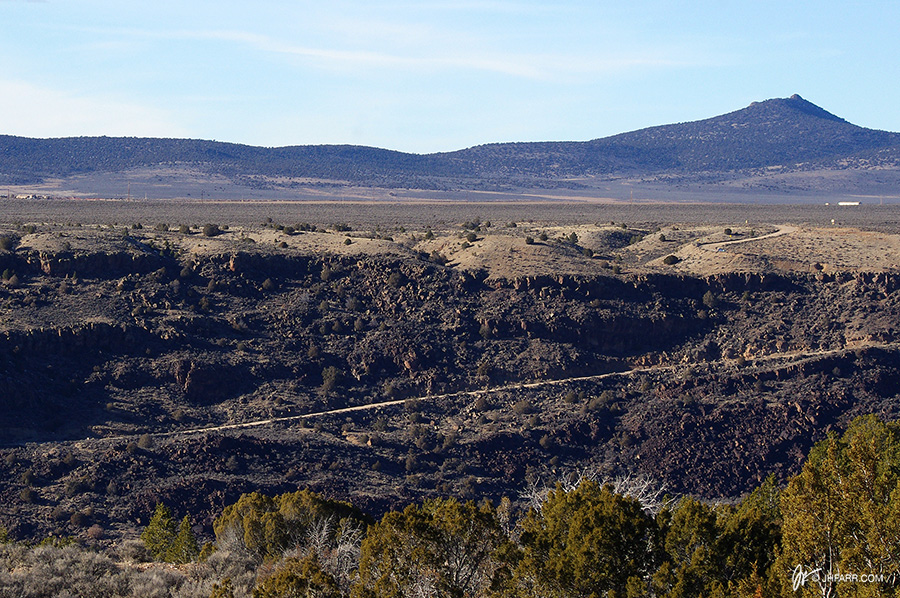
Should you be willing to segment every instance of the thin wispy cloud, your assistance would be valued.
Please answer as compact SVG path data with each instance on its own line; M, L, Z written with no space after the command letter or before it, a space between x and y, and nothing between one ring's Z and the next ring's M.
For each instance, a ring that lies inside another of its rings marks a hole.
M542 82L563 81L573 76L600 75L636 69L682 68L686 67L709 66L722 60L693 50L676 47L644 47L630 51L619 49L572 53L568 52L536 52L496 49L477 35L443 31L413 23L379 24L348 19L338 23L329 23L329 28L354 41L355 48L346 48L337 43L328 46L300 44L277 36L245 30L224 30L182 29L167 31L152 29L124 28L117 29L89 28L85 32L118 40L93 39L91 43L99 49L132 42L137 39L157 39L231 43L261 53L297 59L298 63L321 69L347 73L356 70L369 73L372 69L394 70L409 73L434 73L451 70L490 73ZM396 46L388 50L382 49L390 45Z
M897 66L870 57L896 54L896 3L879 2L851 11L830 3L785 11L780 3L675 5L659 0L631 4L569 0L551 3L534 0L389 0L377 3L349 0L310 4L271 0L252 4L236 0L118 4L108 0L38 3L33 0L0 0L5 35L0 38L0 79L25 82L71 101L84 114L99 115L106 101L111 125L103 132L122 131L129 112L143 132L169 120L197 135L263 144L344 141L405 149L435 151L497 140L587 138L733 109L751 101L796 92L842 112L857 104L877 106L879 116L854 116L871 126L896 129L895 94L883 92L884 82L896 80ZM62 100L37 118L28 101L8 98L0 101L16 131L44 133L59 111L71 124L81 117ZM36 106L48 100L28 91Z
M304 59L309 63L321 68L360 69L394 69L406 71L433 71L451 69L483 71L525 78L543 79L551 75L549 71L534 67L535 58L527 56L505 57L494 55L474 55L444 54L418 55L414 52L405 54L368 50L342 49L307 46L284 41L268 35L241 31L193 31L151 32L136 30L120 30L116 33L126 36L204 41L218 41L239 44L260 52ZM563 65L563 60L553 61L558 65Z
M556 80L571 74L600 74L629 69L697 66L706 61L673 52L670 48L654 54L642 52L636 54L594 55L484 53L436 53L429 48L421 55L399 54L365 50L346 50L303 46L261 34L237 31L183 31L165 35L185 39L226 41L245 45L258 51L307 59L325 68L329 67L370 69L374 68L425 71L431 72L451 69L479 71L542 81Z

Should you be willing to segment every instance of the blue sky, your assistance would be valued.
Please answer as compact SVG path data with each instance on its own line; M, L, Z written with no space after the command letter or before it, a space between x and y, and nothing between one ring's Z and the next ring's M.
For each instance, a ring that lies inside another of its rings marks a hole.
M85 135L191 137L270 146L330 143L360 144L421 153L453 150L488 142L591 139L649 126L701 119L741 108L754 101L797 93L854 124L900 132L900 60L900 2L764 1L749 2L597 1L368 2L339 0L325 2L166 0L124 2L68 0L0 0L0 133L36 137Z

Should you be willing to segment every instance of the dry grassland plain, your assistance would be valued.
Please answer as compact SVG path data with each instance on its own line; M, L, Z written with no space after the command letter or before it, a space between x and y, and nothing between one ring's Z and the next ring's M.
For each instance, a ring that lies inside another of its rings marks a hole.
M510 277L559 272L587 274L604 260L604 240L615 231L628 235L630 243L616 251L616 257L637 270L681 272L700 276L732 271L893 270L900 267L900 205L776 205L561 201L522 200L484 202L415 200L397 201L331 200L327 201L53 200L3 200L0 224L12 230L24 223L44 225L43 231L75 225L120 231L139 223L150 237L155 226L162 223L175 230L182 225L198 227L207 222L229 227L230 233L219 239L190 236L180 240L190 252L220 251L223 243L244 234L266 247L283 241L301 251L357 254L402 252L411 248L442 253L461 269L486 268L493 277ZM287 236L265 226L272 222L286 225L304 222L327 230L337 223L349 226L354 245L343 245L346 235L330 233ZM555 239L575 232L579 246L598 250L593 260L559 250L553 243L523 244L525 237ZM476 242L465 248L457 238L463 223L475 221L493 225ZM52 232L30 240L35 249L56 249ZM681 261L673 267L663 264L661 259L674 253ZM423 233L431 229L437 237L424 241ZM781 233L764 239L757 238L777 231ZM391 242L364 237L389 237Z

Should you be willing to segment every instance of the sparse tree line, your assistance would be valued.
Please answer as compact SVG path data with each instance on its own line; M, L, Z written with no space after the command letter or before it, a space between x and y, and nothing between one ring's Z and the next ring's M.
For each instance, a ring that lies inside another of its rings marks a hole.
M271 497L252 492L224 509L214 524L216 541L199 548L187 516L178 524L166 506L159 505L138 541L126 541L105 554L56 539L36 546L6 541L0 545L0 596L190 596L270 598L296 596L324 598L465 597L605 597L900 596L900 425L865 416L854 420L842 437L832 433L812 449L802 470L780 489L771 477L738 503L712 505L687 497L675 500L645 479L600 480L587 474L561 479L554 486L532 485L523 493L519 508L506 498L496 506L487 501L462 503L453 498L428 500L385 515L376 523L350 504L326 499L306 490ZM137 565L139 561L163 561L174 565Z

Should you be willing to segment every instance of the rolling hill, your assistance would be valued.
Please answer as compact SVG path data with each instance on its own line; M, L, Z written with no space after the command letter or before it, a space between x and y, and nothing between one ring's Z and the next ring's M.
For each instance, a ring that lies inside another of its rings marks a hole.
M795 95L786 99L774 99L752 104L744 109L705 120L654 127L585 142L497 144L481 146L449 154L454 159L463 160L482 176L494 176L503 171L514 171L533 176L578 176L604 174L648 174L664 172L692 173L711 171L731 171L773 166L796 166L800 164L836 165L841 162L868 160L895 163L900 142L900 134L863 128L850 123Z
M260 188L321 183L388 188L435 189L502 189L548 187L590 187L589 179L623 177L668 182L714 182L798 172L843 172L845 191L853 192L861 183L846 172L896 171L900 165L900 134L858 127L796 95L789 98L765 100L731 113L699 121L659 126L583 142L540 142L488 144L452 152L422 155L361 146L330 145L266 148L204 140L92 137L45 139L0 136L0 185L25 185L95 173L120 173L136 169L178 169L221 177L234 184Z

